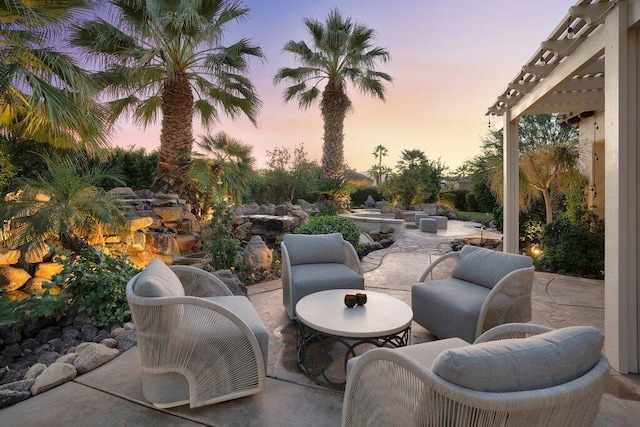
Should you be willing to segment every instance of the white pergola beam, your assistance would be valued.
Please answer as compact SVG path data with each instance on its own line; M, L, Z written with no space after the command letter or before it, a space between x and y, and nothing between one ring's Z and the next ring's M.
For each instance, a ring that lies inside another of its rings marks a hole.
M575 77L568 81L563 84L560 88L560 90L565 91L581 90L604 89L604 78L601 74L600 76L584 77Z
M596 111L600 111L604 109L605 105L604 99L598 101L579 103L570 103L548 104L538 104L527 111L527 114L552 114L562 112L573 112Z
M551 93L556 90L565 82L580 73L581 69L596 58L602 55L604 48L604 31L600 30L596 30L590 36L572 55L565 58L558 64L553 73L544 78L511 109L514 117L519 117L528 114L527 110L539 103L546 94Z
M591 101L596 101L604 99L604 89L597 90L573 91L555 92L544 98L544 104L559 104Z

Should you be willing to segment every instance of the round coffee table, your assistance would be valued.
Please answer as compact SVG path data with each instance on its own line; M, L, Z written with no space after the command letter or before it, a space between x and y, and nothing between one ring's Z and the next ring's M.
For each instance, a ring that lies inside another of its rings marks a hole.
M406 304L394 297L377 292L352 289L337 289L314 293L300 299L295 308L299 330L297 349L297 361L299 369L317 382L336 388L343 388L346 381L333 381L326 374L331 362L329 352L335 343L342 344L346 349L344 360L344 369L349 358L356 356L355 350L359 345L370 344L379 347L388 346L397 347L409 345L411 323L413 315L412 309ZM365 305L349 308L344 303L345 294L366 293L367 301ZM316 354L309 355L309 345L316 342L320 344ZM308 360L310 356L316 359L315 366L309 366Z

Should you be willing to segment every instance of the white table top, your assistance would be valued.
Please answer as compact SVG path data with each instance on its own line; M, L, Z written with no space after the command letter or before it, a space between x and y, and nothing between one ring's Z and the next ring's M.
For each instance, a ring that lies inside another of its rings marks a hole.
M348 289L337 289L318 292L303 297L296 305L296 314L299 321L315 330L328 334L350 338L365 338L391 335L406 329L412 320L413 314L412 309L406 304L398 299L385 294L366 290ZM355 294L364 292L367 296L367 302L364 306L347 307L344 303L345 294Z

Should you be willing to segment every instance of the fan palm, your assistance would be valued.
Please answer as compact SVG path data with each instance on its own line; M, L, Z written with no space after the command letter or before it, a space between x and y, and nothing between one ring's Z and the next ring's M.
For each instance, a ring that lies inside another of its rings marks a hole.
M103 60L105 70L97 74L105 83L108 95L113 99L109 102L113 120L125 113L130 114L137 123L145 127L155 122L161 113L161 130L157 169L154 175L153 190L187 194L188 184L187 172L190 166L193 141L193 115L199 116L205 128L212 125L223 113L235 118L243 114L254 124L261 104L253 85L245 75L250 57L262 58L262 50L246 38L228 46L221 45L225 28L246 17L249 11L236 0L175 0L157 1L135 0L111 0L110 5L118 19L115 23L99 18L75 27L72 42L90 55Z
M196 142L198 148L202 150L203 154L195 153L195 159L191 173L191 176L195 178L196 184L203 195L202 205L205 212L209 209L216 188L220 196L227 198L231 203L238 203L241 199L242 194L246 193L253 171L253 165L255 160L251 155L252 147L230 136L223 131L213 136L206 135Z
M344 118L353 105L346 91L346 86L349 81L361 92L385 100L384 82L392 82L392 77L385 73L374 70L377 62L387 62L391 56L386 49L372 45L375 35L375 31L362 24L352 22L350 18L344 18L337 9L332 9L324 24L312 18L305 18L304 22L311 37L311 47L304 41L288 41L282 50L293 54L300 63L300 68L280 68L274 78L275 84L285 81L291 84L284 91L283 96L285 103L297 98L300 107L307 109L321 96L320 104L324 125L324 137L322 163L324 179L344 179ZM325 86L321 93L320 85L324 82Z
M99 165L86 170L78 166L74 159L54 160L46 158L46 171L36 174L35 178L18 178L18 191L7 197L0 210L0 220L11 221L10 247L19 247L29 258L32 254L36 259L48 251L48 243L60 244L65 248L75 252L86 245L86 238L97 227L106 227L112 229L124 224L123 204L115 197L100 191L96 184L108 178L120 183L120 179Z
M87 7L88 0L63 0L54 2L42 0L3 0L0 4L0 134L47 143L60 147L73 148L80 146L94 152L107 145L105 123L106 115L101 106L92 99L96 87L89 74L75 63L73 59L51 47L53 39L56 46L60 46L59 34L61 26L68 25L75 12ZM54 39L56 31L59 38Z

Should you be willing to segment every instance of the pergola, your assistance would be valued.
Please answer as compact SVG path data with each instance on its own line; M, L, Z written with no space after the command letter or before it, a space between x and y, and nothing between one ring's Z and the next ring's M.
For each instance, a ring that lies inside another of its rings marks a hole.
M518 253L518 122L520 117L531 114L560 113L569 121L578 122L580 118L599 115L605 119L598 124L603 132L604 144L604 192L605 244L605 353L613 367L621 373L639 372L639 345L640 317L637 312L640 302L638 263L639 251L638 194L638 133L640 86L639 54L640 0L580 0L565 16L515 77L488 110L487 114L502 116L504 123L504 251Z

